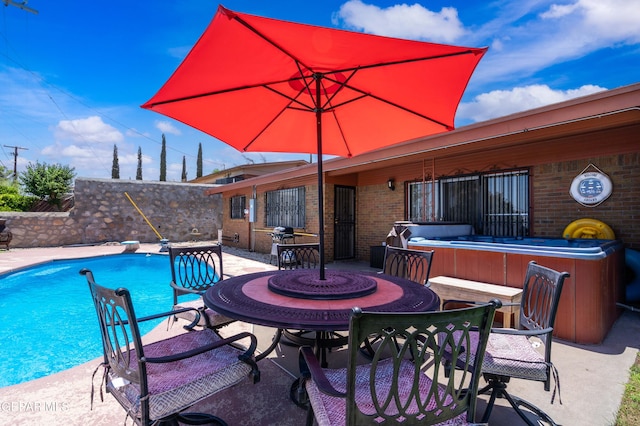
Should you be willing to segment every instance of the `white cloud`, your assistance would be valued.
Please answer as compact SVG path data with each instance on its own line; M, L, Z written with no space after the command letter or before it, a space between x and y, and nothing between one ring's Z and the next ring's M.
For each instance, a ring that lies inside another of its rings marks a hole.
M55 134L57 140L70 140L78 142L91 143L107 143L111 145L123 141L123 135L120 131L109 125L103 122L101 117L95 116L82 119L70 120L61 120L56 127Z
M51 151L52 147L48 147L42 152L46 152L52 155L60 155L73 158L74 160L78 158L89 159L104 158L113 153L110 149L101 149L96 146L84 146L72 145L66 146L57 146L55 151Z
M565 90L554 90L546 85L528 85L530 86L517 87L510 90L496 90L476 96L472 102L461 103L458 110L458 116L475 122L482 121L511 114L517 112L523 111L595 93L606 89L598 86L586 85L577 89Z
M412 5L400 4L384 8L364 3L360 0L349 0L341 6L339 11L334 16L334 22L342 21L346 27L363 31L369 33L402 38L426 40L433 42L450 43L458 39L466 32L458 16L457 9L450 7L444 7L438 12L432 11L417 3Z
M172 124L171 122L167 121L162 121L158 120L156 121L155 122L155 127L163 133L178 135L180 135L181 131Z
M586 35L588 39L598 46L606 46L609 42L620 43L640 43L640 0L579 0L572 4L563 6L553 5L549 11L540 16L544 18L561 18L576 14L580 24L579 30Z
M563 5L552 4L548 11L541 13L540 17L544 19L549 18L560 18L570 14L574 12L578 5L576 2L575 4Z
M498 81L502 79L513 79L514 75L520 78L533 75L537 72L556 64L580 58L602 49L640 43L640 0L578 0L567 4L553 4L541 11L538 2L521 2L504 4L504 9L497 11L497 18L479 28L472 36L492 39L492 46L497 49L490 49L478 68L475 78L477 82Z

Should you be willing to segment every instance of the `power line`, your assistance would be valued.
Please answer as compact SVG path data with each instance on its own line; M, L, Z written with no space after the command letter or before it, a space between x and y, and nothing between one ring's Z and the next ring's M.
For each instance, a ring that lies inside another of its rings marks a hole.
M6 6L10 5L15 6L21 9L32 13L37 15L38 11L36 10L26 6L27 2L27 0L25 0L20 3L17 2L12 0L2 0L5 6Z

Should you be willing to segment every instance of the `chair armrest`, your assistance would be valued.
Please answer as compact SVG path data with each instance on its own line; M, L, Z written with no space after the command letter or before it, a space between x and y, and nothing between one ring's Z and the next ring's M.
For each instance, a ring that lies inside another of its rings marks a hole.
M506 303L499 299L494 298L487 302L480 302L476 300L465 300L453 299L445 300L442 304L442 309L446 310L447 305L450 303L458 303L466 305L474 305L478 306L485 305L488 303L493 303L496 305L496 309L499 309L504 306L512 306L521 305L518 303L514 303L508 302Z
M179 293L177 294L200 294L200 295L204 292L200 291L191 289L178 285L173 281L171 281L170 284L171 287Z
M146 316L137 318L138 323L150 320L152 320L164 317L168 317L177 313L189 311L194 311L196 317L196 324L200 317L200 311L195 308L186 307L188 308L182 308L164 312L153 314ZM121 324L129 324L128 320L117 321L116 325Z
M160 357L145 357L145 362L152 363L167 363L189 358L230 344L245 338L250 338L251 343L244 353L238 356L239 360L252 366L252 373L255 383L259 382L260 378L260 372L253 356L257 346L257 340L256 336L248 332L242 332L233 336L219 340L215 342L187 351Z
M347 396L345 392L341 392L335 389L327 378L312 348L308 346L301 346L299 352L299 367L302 377L306 379L312 379L320 391L329 395L343 398Z
M499 299L495 298L488 301L490 302L485 302L466 300L451 299L443 301L442 306L445 310L447 304L452 303L472 305L476 305L478 306L485 305L488 303L495 303L495 310L499 309L504 306L519 305L519 303L515 304L511 304L510 302L506 303L502 302L503 301Z
M160 357L146 358L146 361L152 363L163 363L172 362L192 357L215 349L248 337L251 339L251 344L247 350L240 357L249 355L252 355L257 345L257 340L255 336L248 332L242 332L238 334L227 338L221 339L215 342L187 351Z
M183 326L184 329L190 331L199 323L202 313L199 309L188 307L187 308L173 309L175 310L159 313L137 318L137 322L142 322L170 316L178 313L190 311L194 311L194 320L189 324ZM128 323L128 321L123 321L124 324Z
M502 334L515 335L530 336L534 336L552 333L553 331L553 327L548 327L543 329L519 329L519 330L508 328L492 328L490 333Z

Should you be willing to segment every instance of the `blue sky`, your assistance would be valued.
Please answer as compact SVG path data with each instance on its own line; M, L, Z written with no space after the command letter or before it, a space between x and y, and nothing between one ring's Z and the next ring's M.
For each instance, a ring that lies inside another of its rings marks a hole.
M186 159L188 179L195 178L198 143L203 145L204 173L252 162L309 159L307 155L259 153L241 153L215 139L161 115L140 108L167 80L212 19L219 4L213 1L29 0L26 5L39 13L34 14L13 6L0 6L0 163L13 170L15 145L18 149L18 172L35 161L73 166L79 177L111 178L113 146L117 145L121 179L135 179L139 147L143 154L143 179L158 181L162 133L167 139L167 181L180 181L183 155ZM406 3L379 0L267 1L230 0L221 4L232 10L285 20L403 38L476 47L490 47L470 82L457 114L456 127L572 98L640 82L640 0L565 0L425 1Z

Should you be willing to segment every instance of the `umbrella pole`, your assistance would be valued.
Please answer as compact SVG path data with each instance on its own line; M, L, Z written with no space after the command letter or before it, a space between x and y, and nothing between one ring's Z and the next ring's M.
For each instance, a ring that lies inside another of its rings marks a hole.
M314 75L316 92L316 110L317 138L318 186L318 199L319 221L319 244L320 248L319 252L320 260L320 280L325 280L324 233L324 216L323 193L322 140L322 119L321 96L321 79L322 77L320 73Z

